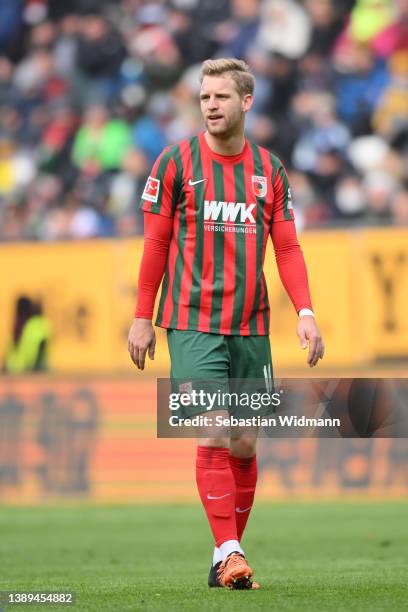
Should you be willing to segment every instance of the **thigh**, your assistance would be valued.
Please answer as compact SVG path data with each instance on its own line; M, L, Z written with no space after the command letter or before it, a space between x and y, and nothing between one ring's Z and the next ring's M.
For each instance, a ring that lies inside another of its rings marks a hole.
M181 407L178 411L178 416L184 418L203 413L218 410L222 408L215 398L219 394L228 390L229 356L228 348L224 336L222 335L186 330L176 330L172 329L167 332L167 337L171 363L172 393L188 393L192 395L193 391L203 391L206 395L204 400L200 399L199 405L193 404ZM208 395L212 395L212 399L208 400Z
M251 336L229 336L227 342L230 355L230 377L237 379L244 379L248 378L264 380L266 387L273 378L272 360L269 336L253 335Z
M231 411L235 416L247 418L272 414L276 411L271 403L270 396L273 392L273 373L271 352L269 336L257 336L229 336L228 345L230 356L230 389L238 393L243 400ZM248 404L244 405L247 398Z
M223 335L186 330L169 329L167 333L167 339L171 362L171 379L227 379L229 370L229 358L228 348Z

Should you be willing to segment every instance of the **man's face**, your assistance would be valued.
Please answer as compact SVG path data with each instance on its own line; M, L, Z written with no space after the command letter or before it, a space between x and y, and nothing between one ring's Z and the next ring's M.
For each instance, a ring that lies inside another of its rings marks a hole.
M252 106L252 96L248 94L243 97L240 97L233 79L227 75L223 76L205 76L201 85L200 98L200 104L206 127L209 133L213 136L224 138L231 136L243 129L245 112Z

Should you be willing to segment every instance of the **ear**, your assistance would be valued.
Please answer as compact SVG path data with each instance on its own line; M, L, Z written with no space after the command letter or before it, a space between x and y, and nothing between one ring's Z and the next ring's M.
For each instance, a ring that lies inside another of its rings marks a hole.
M246 94L243 98L241 107L243 112L248 112L252 106L253 102L253 96L250 94Z

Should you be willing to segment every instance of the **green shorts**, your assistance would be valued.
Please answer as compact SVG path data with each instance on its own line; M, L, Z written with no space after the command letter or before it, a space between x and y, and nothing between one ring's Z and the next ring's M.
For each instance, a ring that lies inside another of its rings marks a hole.
M189 392L193 389L203 389L207 392L214 392L219 389L224 393L244 394L240 398L246 399L245 394L273 394L273 383L272 362L269 336L254 335L250 336L226 335L171 329L166 331L171 362L172 392ZM244 405L245 401L229 402L227 406L217 403L210 409L228 409L229 413L238 417L263 416L275 413L273 405L266 406L266 401L262 403L251 401L251 405ZM179 416L188 417L208 411L208 405L186 406L180 408Z

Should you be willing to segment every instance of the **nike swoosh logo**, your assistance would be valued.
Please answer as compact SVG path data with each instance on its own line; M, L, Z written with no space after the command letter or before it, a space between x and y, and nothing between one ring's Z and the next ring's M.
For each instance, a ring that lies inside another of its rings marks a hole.
M213 496L209 494L207 494L207 499L212 500L216 500L224 498L227 496L231 495L231 493L228 493L221 496Z
M241 509L237 507L236 508L236 512L239 513L244 513L248 511L253 507L251 506L249 506L249 507L245 509Z
M204 179L200 179L200 180L193 181L190 179L189 178L188 184L189 186L193 186L198 184L207 180L205 177Z

